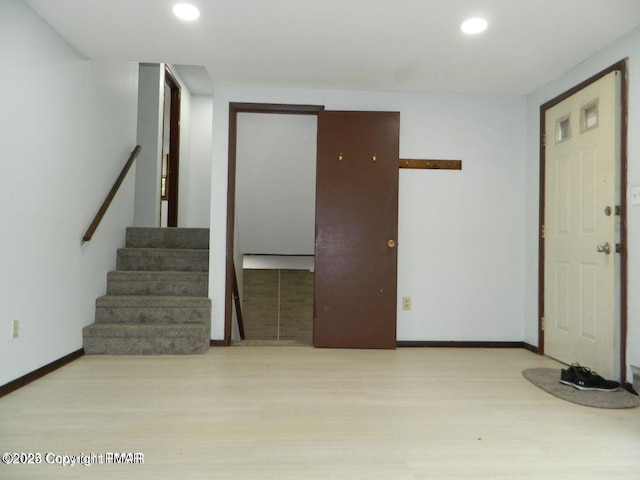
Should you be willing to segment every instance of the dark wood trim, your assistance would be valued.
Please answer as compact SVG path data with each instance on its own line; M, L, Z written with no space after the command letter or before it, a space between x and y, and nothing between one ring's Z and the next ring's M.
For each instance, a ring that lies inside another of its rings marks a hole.
M421 347L444 348L521 348L536 354L540 354L538 347L537 347L526 342L482 341L397 341L397 347Z
M137 145L131 153L121 172L105 199L94 219L82 238L82 243L90 241L98 226L110 205L118 190L125 178L133 163L141 151L141 146Z
M444 348L524 348L528 350L535 349L536 348L523 342L483 341L398 341L396 345L399 347L421 347Z
M225 299L225 312L224 345L231 346L232 323L234 255L235 202L237 134L237 117L239 113L293 114L306 115L317 115L319 111L323 111L325 106L249 103L229 102L229 111L228 172L227 192L227 221Z
M533 353L540 354L541 354L540 349L536 346L530 344L526 342L523 342L523 348Z
M226 257L225 300L225 314L224 337L224 343L227 347L231 344L232 324L233 278L234 264L234 244L236 180L236 161L237 139L237 113L242 110L234 104L230 102L229 109L229 129L228 152L228 175L227 214Z
M428 169L451 170L462 170L462 160L446 160L424 159L399 159L399 168L404 169Z
M228 345L224 340L212 340L214 339L210 340L210 346L213 347L223 347L230 346L230 342Z
M236 113L259 113L272 114L317 115L319 111L324 110L324 106L312 105L275 104L256 103L230 102L230 110L232 106Z
M619 71L621 75L621 90L620 161L621 189L620 193L621 209L621 223L620 227L621 243L620 260L621 264L620 279L620 300L621 304L620 319L620 350L621 382L625 384L627 371L626 356L627 349L628 311L628 258L627 235L627 201L626 197L628 158L627 150L628 142L628 58L624 58L540 106L540 119L539 146L540 150L539 219L539 269L538 288L539 348L540 354L544 354L544 332L542 328L542 318L545 312L544 299L544 239L542 235L542 227L545 222L544 216L545 196L545 148L544 144L545 120L545 111L552 107L612 72Z
M178 227L178 222L179 181L179 167L180 161L179 157L180 143L180 122L181 100L181 91L180 86L169 68L165 64L165 85L170 88L170 121L169 144L169 158L167 167L167 192L168 202L167 227Z
M0 398L11 393L28 384L68 364L84 355L84 349L81 348L42 367L6 384L0 386Z
M244 340L245 338L244 325L241 304L238 284L237 279L237 275L234 261L233 270L233 294L237 320L240 339Z
M548 109L563 101L612 72L617 71L627 71L627 57L597 73L575 86L548 101L541 106L541 112Z
M538 346L540 354L544 354L545 345L543 320L544 314L544 278L545 246L543 234L545 218L545 180L546 176L545 167L545 139L544 139L546 128L545 113L546 109L541 106L539 116L539 168L540 172L539 187L539 202L538 255L539 262L538 263Z

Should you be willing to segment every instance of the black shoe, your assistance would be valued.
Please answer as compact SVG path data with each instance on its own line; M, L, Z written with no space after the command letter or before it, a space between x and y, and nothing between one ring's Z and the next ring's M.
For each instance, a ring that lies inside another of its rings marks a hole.
M620 387L620 383L615 381L605 379L590 369L575 363L565 370L566 369L561 370L561 375L560 382L573 387L579 390L590 391L615 391Z
M567 385L572 385L575 379L576 371L576 369L575 364L570 366L566 369L561 369L561 373L560 382Z

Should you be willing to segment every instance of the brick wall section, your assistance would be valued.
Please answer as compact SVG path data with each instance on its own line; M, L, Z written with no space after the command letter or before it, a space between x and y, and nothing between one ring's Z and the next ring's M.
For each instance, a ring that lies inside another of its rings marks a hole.
M280 315L280 339L285 340L291 340L312 341L313 313L314 273L309 271L287 270L281 270L281 292Z
M307 342L311 342L312 338L313 312L313 286L314 276L313 272L302 270L257 270L251 269L243 271L243 299L242 303L245 334L247 340L295 340ZM280 310L278 319L278 291L280 291ZM278 336L278 322L279 324L279 339Z

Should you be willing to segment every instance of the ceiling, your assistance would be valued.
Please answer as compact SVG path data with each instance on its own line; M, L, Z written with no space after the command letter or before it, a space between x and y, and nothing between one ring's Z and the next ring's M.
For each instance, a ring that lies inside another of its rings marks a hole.
M640 0L191 0L201 11L200 19L188 24L174 17L170 8L179 0L26 0L29 4L80 53L91 59L180 64L204 67L214 85L292 87L500 95L526 95L571 68L640 24ZM459 29L461 22L470 16L485 16L490 28L481 35L465 36ZM191 69L194 74L203 70Z

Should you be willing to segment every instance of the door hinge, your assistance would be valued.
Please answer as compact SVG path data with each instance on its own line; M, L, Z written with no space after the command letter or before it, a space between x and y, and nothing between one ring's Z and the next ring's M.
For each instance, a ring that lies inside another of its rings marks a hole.
M541 238L544 239L545 237L545 227L544 223L541 227Z
M546 133L543 133L542 138L542 146L545 147L546 147Z
M541 317L540 322L541 327L541 331L545 331L545 318L543 317Z

